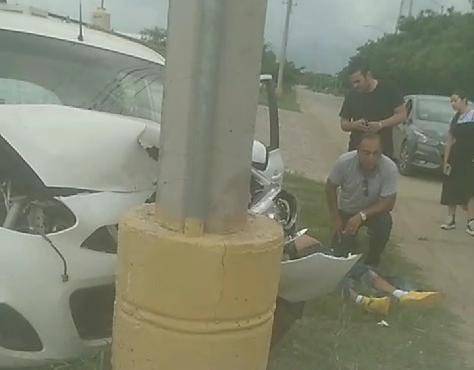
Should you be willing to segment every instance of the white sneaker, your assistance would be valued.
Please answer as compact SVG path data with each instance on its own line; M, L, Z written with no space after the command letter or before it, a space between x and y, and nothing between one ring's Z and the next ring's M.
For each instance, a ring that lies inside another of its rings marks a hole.
M470 235L474 237L474 219L470 221L467 224L466 232Z
M453 230L456 228L456 224L455 219L454 217L448 217L445 223L440 226L442 230Z

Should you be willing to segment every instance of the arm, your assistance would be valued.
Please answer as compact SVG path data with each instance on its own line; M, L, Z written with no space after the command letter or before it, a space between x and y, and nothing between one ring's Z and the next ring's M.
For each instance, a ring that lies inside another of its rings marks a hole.
M355 131L366 132L368 131L368 127L365 120L352 121L346 118L341 118L341 129L345 132L350 132Z
M345 98L339 114L341 118L341 129L345 132L351 132L355 131L366 132L368 131L367 122L365 119L361 119L354 121L353 96L349 93Z
M386 213L392 211L395 205L396 199L396 194L388 197L381 197L378 201L368 208L362 211L367 217L369 219L379 214ZM350 235L356 235L359 229L363 223L362 217L359 213L351 218L348 222L344 230L344 233Z
M366 215L368 219L377 215L380 214L391 212L394 208L396 201L396 194L394 194L394 195L380 199L370 207L363 211Z
M383 176L384 181L383 181L379 197L377 201L366 209L361 211L363 213L367 216L367 220L378 215L392 211L395 205L398 185L398 171L396 166L393 162L389 161L389 167ZM361 214L359 213L349 220L345 229L344 232L350 235L355 235L363 223Z
M394 114L390 117L386 119L381 121L382 128L385 128L397 126L407 120L407 113L406 108L404 104L401 105L394 109Z
M333 222L334 232L337 233L342 231L342 220L339 213L337 201L337 190L339 186L334 184L328 179L326 183L326 195L327 203L331 220Z
M452 148L453 144L454 146L455 140L451 133L448 134L448 139L446 145L444 153L444 167L445 169L448 164L448 162L451 152Z
M377 132L383 129L397 126L406 121L407 117L407 113L406 108L404 104L403 104L394 109L394 114L390 117L381 121L375 122L369 122L368 125L371 132Z

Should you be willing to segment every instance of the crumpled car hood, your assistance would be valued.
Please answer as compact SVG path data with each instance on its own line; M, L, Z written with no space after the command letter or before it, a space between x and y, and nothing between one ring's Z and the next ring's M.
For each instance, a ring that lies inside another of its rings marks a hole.
M148 121L110 114L62 106L46 105L2 105L0 109L0 134L11 147L16 151L38 176L46 187L79 189L97 191L130 192L153 189L157 174L157 162L152 159L138 142L139 135L149 126L159 126Z

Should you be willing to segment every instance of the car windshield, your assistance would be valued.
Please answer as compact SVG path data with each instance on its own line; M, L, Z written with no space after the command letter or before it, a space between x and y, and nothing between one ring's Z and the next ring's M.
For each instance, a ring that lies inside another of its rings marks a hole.
M423 99L419 101L417 112L418 119L425 121L431 121L444 123L449 124L454 116L454 112L450 104L448 99L444 100L436 99Z
M30 34L2 31L0 35L0 58L2 65L0 72L0 104L57 104L118 114L159 121L161 116L161 111L163 67L155 63L98 48Z

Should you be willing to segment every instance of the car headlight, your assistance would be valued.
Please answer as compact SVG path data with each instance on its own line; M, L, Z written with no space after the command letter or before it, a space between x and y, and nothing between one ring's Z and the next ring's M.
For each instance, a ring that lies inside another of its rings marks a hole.
M428 142L428 137L422 132L420 130L414 129L413 132L418 142L422 143L424 144Z
M421 131L417 129L414 129L413 132L418 142L419 143L428 145L433 146L437 146L440 144L440 140L439 139L430 137Z

